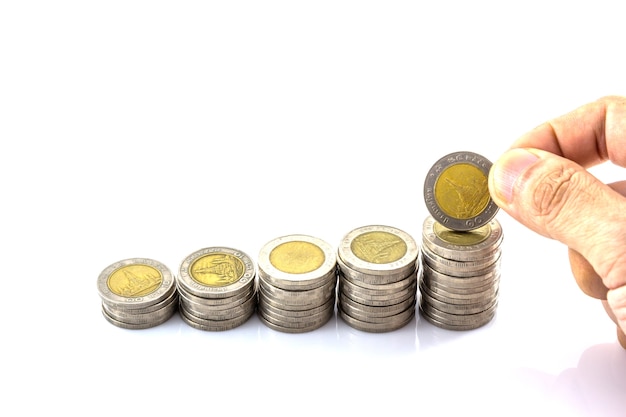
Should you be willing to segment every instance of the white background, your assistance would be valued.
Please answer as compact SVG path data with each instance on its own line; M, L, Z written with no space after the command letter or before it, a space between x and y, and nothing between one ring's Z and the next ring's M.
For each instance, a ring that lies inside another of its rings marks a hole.
M436 160L451 151L470 150L494 160L521 134L546 120L607 94L626 94L623 6L617 1L431 2L419 1L122 1L1 2L0 6L0 257L2 276L0 370L2 415L217 415L322 415L451 415L494 416L557 412L567 416L626 416L626 354L617 343L614 326L598 302L582 294L571 277L565 247L526 230L501 211L497 214L504 231L500 304L495 319L481 330L454 333L433 327L419 316L402 330L374 335L353 330L336 317L320 330L304 334L284 334L267 329L256 317L237 329L216 334L189 328L177 316L158 328L133 332L112 326L101 315L95 279L106 266L121 259L144 256L160 260L176 272L183 257L205 246L231 246L255 258L264 243L287 234L309 234L336 245L350 229L378 223L400 228L419 240L426 211L422 191L425 173ZM623 170L597 169L597 175L608 181L623 177Z

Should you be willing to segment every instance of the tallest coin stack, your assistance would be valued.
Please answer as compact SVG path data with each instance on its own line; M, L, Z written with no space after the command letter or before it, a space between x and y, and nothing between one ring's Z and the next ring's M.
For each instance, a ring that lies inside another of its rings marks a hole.
M480 155L470 152L457 152L445 156L435 163L427 174L424 186L425 201L430 214L423 223L421 253L423 275L419 287L421 295L419 306L420 312L431 323L442 328L454 330L468 330L480 327L492 320L497 309L500 274L501 246L503 238L501 226L495 218L498 208L490 197L487 183L491 162Z

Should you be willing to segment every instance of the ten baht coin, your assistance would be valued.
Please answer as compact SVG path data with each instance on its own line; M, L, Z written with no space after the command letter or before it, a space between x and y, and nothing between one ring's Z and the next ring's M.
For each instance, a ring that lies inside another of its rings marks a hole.
M156 304L168 297L175 289L175 280L169 269L163 264L155 260L144 258L130 258L112 264L105 268L98 277L97 284L98 291L103 303L115 308L130 309L143 309Z
M255 265L250 257L240 250L224 247L207 247L194 252L186 257L181 264L179 270L178 282L182 290L202 298L225 298L232 297L247 291L254 285L256 273Z
M424 185L424 198L428 210L435 220L449 229L460 231L466 231L473 230L486 224L495 217L498 207L491 198L488 188L488 177L492 163L484 157L475 153L462 151L452 153L443 157L434 164L427 173Z

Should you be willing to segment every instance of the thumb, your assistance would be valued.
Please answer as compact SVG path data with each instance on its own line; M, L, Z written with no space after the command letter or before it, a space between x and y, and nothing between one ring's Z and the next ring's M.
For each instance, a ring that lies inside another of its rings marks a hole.
M578 252L588 260L609 290L620 289L626 293L626 198L599 181L582 167L574 162L551 153L533 148L518 148L507 151L492 167L489 177L490 194L498 206L529 228L547 237L558 240ZM626 302L625 298L623 318L617 317L626 329Z

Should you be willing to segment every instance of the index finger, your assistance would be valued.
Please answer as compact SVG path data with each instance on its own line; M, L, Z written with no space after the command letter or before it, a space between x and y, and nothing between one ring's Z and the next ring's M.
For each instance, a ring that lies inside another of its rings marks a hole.
M582 106L571 112L544 123L521 137L513 143L512 148L538 148L565 157L587 168L609 160L619 166L626 167L626 97L616 96L607 96L596 101Z

